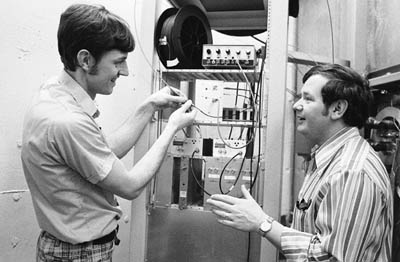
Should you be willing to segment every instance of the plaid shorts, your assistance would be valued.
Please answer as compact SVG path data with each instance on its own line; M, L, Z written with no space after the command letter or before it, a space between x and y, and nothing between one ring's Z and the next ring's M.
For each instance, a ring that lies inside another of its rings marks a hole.
M44 231L42 231L38 239L37 246L36 262L112 262L112 255L114 247L114 240L104 244L93 244L92 242L88 242L80 244L71 244L60 240L48 233Z

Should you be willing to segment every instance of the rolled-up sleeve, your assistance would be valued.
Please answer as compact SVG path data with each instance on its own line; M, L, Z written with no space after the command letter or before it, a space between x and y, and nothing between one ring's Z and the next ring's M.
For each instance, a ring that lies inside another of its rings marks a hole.
M327 185L323 190L327 190L316 214L315 223L316 232L310 233L306 233L291 229L285 229L281 236L281 241L282 251L288 261L377 261L374 252L387 246L385 236L388 236L388 231L391 227L391 219L388 215L388 203L380 187L372 180L368 174L363 172L345 172L332 177Z

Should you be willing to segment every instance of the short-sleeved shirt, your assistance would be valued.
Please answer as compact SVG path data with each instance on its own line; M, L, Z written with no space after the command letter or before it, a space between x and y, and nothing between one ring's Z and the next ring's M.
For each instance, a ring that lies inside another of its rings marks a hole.
M383 164L373 149L360 135L358 129L353 127L342 129L322 145L315 153L316 169L306 175L305 180L299 194L298 201L309 204L303 208L295 207L292 228L284 230L281 237L281 247L288 261L390 261L392 241L393 219L393 200L389 177Z
M60 75L49 80L43 84L28 111L24 121L21 157L25 176L30 190L35 211L40 228L55 236L59 239L73 244L85 242L104 236L115 229L122 212L113 193L103 189L96 184L107 176L117 158L108 145L106 139L93 117L99 114L95 103L86 92L72 77L63 71Z

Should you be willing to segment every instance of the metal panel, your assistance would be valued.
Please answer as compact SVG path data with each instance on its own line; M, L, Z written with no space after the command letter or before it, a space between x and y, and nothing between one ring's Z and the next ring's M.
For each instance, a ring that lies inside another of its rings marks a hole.
M258 246L260 242L260 237L256 234L251 234L244 232L233 230L220 224L216 221L215 216L209 212L190 209L181 210L172 208L162 208L157 207L150 209L149 216L148 250L146 262L163 262L167 261L180 262L239 262L248 261L246 257L250 254L250 261L258 261ZM256 248L248 249L249 243Z
M173 81L171 80L178 81L192 81L195 79L216 80L227 81L232 81L237 82L235 81L246 82L247 80L250 82L254 82L258 81L258 72L255 70L243 69L245 70L213 69L203 69L199 70L195 69L168 69L170 70L165 70L162 74L163 79L168 82Z
M221 194L221 193L236 197L242 197L242 194L240 188L242 184L246 185L246 188L250 188L250 180L254 181L256 177L254 172L257 168L257 160L255 157L252 162L252 174L250 174L250 159L233 159L229 164L224 171L222 178L220 176L222 169L226 164L229 158L216 158L208 157L206 159L205 182L204 186L210 194ZM264 163L260 161L259 176L257 177L261 177L264 173ZM235 184L236 179L242 163L244 161L237 183ZM221 178L221 188L223 192L220 191L219 183ZM205 209L209 208L205 202ZM255 192L254 196L258 196Z

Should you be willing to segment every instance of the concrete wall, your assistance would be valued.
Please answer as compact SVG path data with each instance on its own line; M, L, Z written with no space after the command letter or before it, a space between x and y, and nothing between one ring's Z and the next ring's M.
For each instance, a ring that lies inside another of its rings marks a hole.
M33 94L44 80L53 75L58 74L62 67L57 50L56 35L60 13L69 5L78 1L59 0L55 1L50 0L30 1L15 0L13 1L3 1L0 10L0 30L1 34L0 49L1 58L0 69L0 193L0 261L16 261L21 262L35 261L35 251L36 241L39 231L32 206L30 194L26 185L20 161L20 148L23 118L24 113ZM137 47L127 60L130 68L130 76L119 79L113 95L105 97L98 97L101 113L100 121L106 133L111 131L119 125L135 107L138 102L143 100L141 89L150 89L151 79L142 74L147 70L140 50ZM132 29L136 28L141 29L141 16L146 1L139 1L121 0L117 1L107 0L85 0L78 2L103 4L110 10L127 20ZM122 241L115 254L116 261L129 261L129 249L131 202L121 200L121 204L124 210L124 215L120 234ZM133 162L133 152L124 159L126 166L131 166ZM147 24L148 28L153 28L153 24ZM135 20L134 11L135 7L137 16Z

